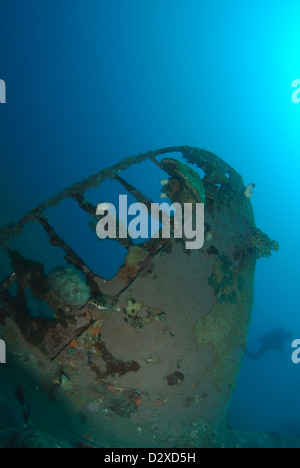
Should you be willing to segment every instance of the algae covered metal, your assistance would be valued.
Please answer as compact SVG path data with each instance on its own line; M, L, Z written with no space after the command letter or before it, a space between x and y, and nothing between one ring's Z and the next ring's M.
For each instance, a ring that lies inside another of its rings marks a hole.
M86 426L93 428L88 440L94 446L181 447L214 446L219 433L226 423L226 415L245 348L253 301L255 264L260 256L269 256L279 245L256 227L251 202L245 195L246 187L240 175L220 158L206 151L185 146L166 148L125 159L118 164L66 189L61 193L31 211L18 222L0 228L0 245L9 258L10 268L0 287L0 336L7 341L8 350L21 365L26 362L27 372L43 382L44 393L51 396L51 404L63 404L75 413L80 408L86 419L77 430L77 437L86 441ZM96 205L89 201L87 192L110 180L116 181L137 201L150 206L152 200L127 181L123 174L126 169L146 161L158 167L167 176L162 181L162 198L167 198L173 203L205 203L205 244L200 250L186 250L183 239L150 239L138 245L127 239L115 239L128 251L116 275L109 280L97 275L50 223L46 211L72 198L90 218L87 229L94 228L97 222ZM49 257L53 248L63 251L66 264L46 274L43 262L24 255L12 246L28 225L40 225L49 240ZM30 305L34 299L44 313L32 314Z

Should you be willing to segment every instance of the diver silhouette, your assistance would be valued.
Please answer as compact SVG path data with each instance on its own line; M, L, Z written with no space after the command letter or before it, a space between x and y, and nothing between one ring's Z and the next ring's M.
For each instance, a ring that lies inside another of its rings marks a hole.
M257 360L261 358L270 351L275 351L284 354L285 350L285 346L287 342L291 341L293 335L287 331L282 327L281 328L272 330L267 333L259 338L260 347L256 352L252 352L247 349L246 348L245 355L252 358L252 359Z

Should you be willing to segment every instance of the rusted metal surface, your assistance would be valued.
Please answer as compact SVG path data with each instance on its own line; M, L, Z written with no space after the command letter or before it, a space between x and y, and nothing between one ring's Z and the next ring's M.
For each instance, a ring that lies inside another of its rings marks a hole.
M75 407L94 408L95 442L101 445L101 431L105 431L136 446L205 446L214 429L225 421L227 405L230 400L245 347L252 306L255 265L260 239L268 244L263 252L276 246L267 237L255 236L257 246L253 242L253 232L257 232L250 200L244 196L245 186L240 175L220 158L206 151L188 147L172 147L129 158L74 185L31 211L18 222L0 229L0 246L10 254L12 272L0 285L1 310L0 315L1 330L16 337L11 346L19 349L19 360L28 358L29 349L37 363L43 356L46 373L48 364L57 388ZM84 197L87 191L98 186L107 179L116 180L138 201L150 206L152 201L123 178L121 171L149 159L164 171L169 179L164 189L172 202L199 201L205 196L205 244L200 251L186 251L183 241L172 239L151 239L142 245L134 246L131 241L118 239L127 248L128 253L118 273L109 281L99 277L55 231L46 218L46 210L70 198L96 222L96 207ZM20 236L26 224L41 224L49 239L49 256L53 246L63 249L65 261L82 273L91 292L91 298L81 308L71 307L48 285L43 264L23 257L9 246L14 236ZM174 152L180 152L188 163L196 165L205 172L202 182L204 191L200 195L182 164L171 158ZM39 301L46 304L53 312L53 318L32 317L28 308L28 290ZM157 157L165 154L169 157L159 162ZM17 292L12 292L12 284Z

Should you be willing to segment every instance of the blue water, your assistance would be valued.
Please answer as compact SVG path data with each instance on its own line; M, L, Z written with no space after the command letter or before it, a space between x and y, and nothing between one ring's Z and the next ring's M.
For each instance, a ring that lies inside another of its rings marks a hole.
M281 250L270 259L261 259L257 265L255 299L248 349L257 350L259 337L270 330L282 326L293 334L294 338L300 338L299 307L299 243L300 105L292 103L292 81L300 78L300 5L298 0L256 0L252 2L213 0L51 0L0 0L0 76L7 84L7 104L0 106L1 197L0 224L18 220L28 210L69 185L119 161L124 157L162 147L185 144L206 149L218 155L240 172L246 184L256 182L253 200L257 225L280 243ZM292 364L289 344L284 355L272 351L256 362L245 357L230 411L230 423L235 427L257 431L300 431L300 366Z

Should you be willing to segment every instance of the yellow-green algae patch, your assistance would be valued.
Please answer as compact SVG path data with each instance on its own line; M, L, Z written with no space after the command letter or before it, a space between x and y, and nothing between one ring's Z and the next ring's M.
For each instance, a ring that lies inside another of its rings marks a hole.
M130 248L128 253L125 259L126 263L127 263L132 266L136 266L140 264L140 263L144 261L148 254L147 250L137 246L135 246Z
M215 362L209 369L209 373L213 379L216 386L220 391L225 385L234 386L241 363L241 357L246 346L248 331L251 315L253 299L254 283L254 268L253 261L249 261L243 270L244 284L243 292L238 291L238 287L236 284L236 294L237 300L233 303L229 301L216 303L206 317L201 319L195 324L194 333L199 349L208 344L212 344L215 351Z
M4 339L8 344L12 344L12 345L16 344L17 340L17 336L15 333L15 332L12 327L8 325L4 325L2 328L2 332Z

